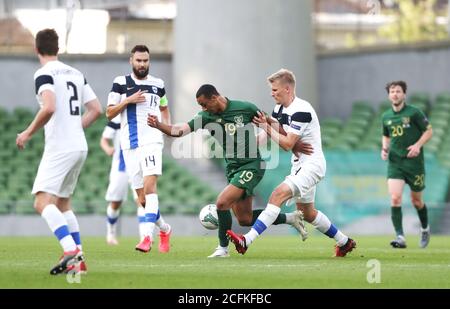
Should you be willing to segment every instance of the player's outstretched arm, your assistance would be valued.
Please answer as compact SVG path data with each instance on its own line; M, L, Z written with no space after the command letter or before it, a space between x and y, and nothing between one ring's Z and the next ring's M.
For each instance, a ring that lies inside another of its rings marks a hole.
M167 135L174 137L180 137L190 133L192 131L191 130L188 124L186 123L171 125L166 124L159 121L157 116L149 114L147 120L147 124L152 127L153 127L159 130Z

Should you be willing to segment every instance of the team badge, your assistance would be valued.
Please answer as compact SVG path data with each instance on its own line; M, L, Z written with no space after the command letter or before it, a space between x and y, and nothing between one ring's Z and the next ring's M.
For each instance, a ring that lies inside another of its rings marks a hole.
M154 94L155 93L156 94L158 89L156 88L158 87L152 86L152 90Z
M410 117L402 117L402 123L404 128L409 128L410 126Z
M239 115L241 116L235 116L234 119L236 126L237 127L242 127L244 126L243 119L243 115Z

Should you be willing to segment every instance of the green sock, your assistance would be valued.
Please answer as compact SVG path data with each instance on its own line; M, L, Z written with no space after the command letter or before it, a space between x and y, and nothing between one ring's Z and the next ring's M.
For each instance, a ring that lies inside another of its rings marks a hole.
M273 224L273 225L284 224L286 223L286 214L282 213L280 213L277 217ZM256 220L261 213L264 209L255 209L257 210L253 210L252 215L253 215L251 225L252 227Z
M220 246L223 247L227 247L229 243L229 241L227 237L226 236L226 231L231 229L232 225L232 219L231 214L229 210L221 211L223 210L217 210L217 211L219 222L218 234Z
M401 207L391 207L391 216L392 222L394 226L396 234L399 235L405 235L403 234L402 221L402 211Z
M428 227L428 218L426 205L424 203L424 207L422 209L418 209L417 211L421 224L422 228L424 229Z

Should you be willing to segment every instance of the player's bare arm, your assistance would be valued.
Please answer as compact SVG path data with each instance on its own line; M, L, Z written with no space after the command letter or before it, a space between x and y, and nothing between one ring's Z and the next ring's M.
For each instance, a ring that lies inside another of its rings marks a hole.
M16 142L17 147L21 150L25 148L25 145L31 138L34 133L45 125L50 119L55 111L56 105L56 100L55 95L52 91L48 90L44 90L41 94L43 104L41 108L36 115L34 119L26 129L17 135Z
M146 101L145 95L144 95L147 91L148 90L141 91L143 90L140 90L128 97L127 97L118 104L116 105L110 105L108 106L106 111L106 115L109 120L111 120L119 114L126 108L128 104L134 104L141 103Z
M90 126L95 120L99 118L102 113L103 112L102 107L98 99L95 99L90 101L85 104L86 110L84 113L82 117L82 125L83 129L84 129Z
M161 119L163 123L170 125L171 124L171 120L170 113L168 106L160 106L161 115Z
M433 133L432 130L431 125L422 135L418 141L415 144L411 145L407 148L408 150L407 158L412 158L417 157L420 153L420 151L424 144L428 142L431 138Z
M174 125L169 125L159 121L156 115L153 115L149 114L147 120L147 124L150 126L155 128L159 130L167 135L174 137L180 137L190 133L192 131L187 123L178 124Z
M382 142L381 157L384 161L388 159L388 156L390 144L390 138L386 136L383 135L382 138Z
M100 140L100 146L102 149L108 156L112 156L114 153L114 147L110 145L111 141L111 140L107 138L103 137Z

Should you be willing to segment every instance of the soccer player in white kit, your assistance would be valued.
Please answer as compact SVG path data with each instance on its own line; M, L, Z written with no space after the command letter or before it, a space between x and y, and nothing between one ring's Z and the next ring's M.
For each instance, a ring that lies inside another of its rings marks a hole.
M87 155L88 148L83 129L91 125L102 114L102 108L95 94L80 71L61 62L57 59L58 49L58 36L54 29L45 29L38 32L35 40L38 57L42 66L34 75L36 95L40 108L34 119L24 131L18 134L16 144L19 149L24 149L27 142L37 130L44 126L45 136L45 146L32 191L35 196L34 208L43 217L63 248L64 253L59 262L50 272L53 275L69 271L86 272L77 218L71 208L70 198L74 191L78 177ZM81 104L84 104L85 112L81 115Z
M109 245L118 245L117 234L117 223L119 218L122 202L126 200L128 195L129 182L129 178L127 173L122 150L120 146L120 114L108 122L103 131L100 142L100 146L107 155L112 157L111 166L109 177L109 183L105 197L108 204L106 212L107 214L107 231L106 240ZM144 233L145 229L145 210L139 203L138 196L133 189L133 196L137 206L137 213L139 228L139 232L141 241L145 237ZM159 246L159 251L165 253L169 251L170 246L162 241ZM166 225L161 215L156 222L157 227Z
M149 75L150 56L148 48L144 45L136 45L131 51L130 63L134 72L125 76L119 76L114 79L113 86L108 98L108 105L106 114L110 121L119 114L121 115L121 145L125 161L126 169L130 179L132 188L136 190L141 205L145 205L144 239L136 246L136 250L143 252L149 252L152 248L154 227L160 217L159 210L159 204L157 192L157 178L162 172L162 159L163 137L160 131L147 125L147 114L155 115L165 123L170 124L170 115L163 80ZM165 253L169 248L169 240L171 233L171 228L169 224L165 223L160 226L160 252L162 244Z
M235 245L238 252L244 254L251 243L271 225L280 212L281 205L290 199L295 197L297 209L303 212L305 220L327 236L336 240L335 256L342 257L356 247L356 242L344 234L333 225L326 215L315 209L314 202L317 183L325 176L326 168L326 161L322 151L320 127L318 118L310 103L297 97L295 93L295 75L290 70L282 69L268 77L272 96L276 102L271 121L260 111L258 116L254 118L254 123L261 127L264 131L286 151L290 151L299 139L313 146L314 152L309 155L302 154L298 157L293 153L291 160L291 173L286 178L272 193L265 209L260 215L249 232L244 235L237 234L230 230L226 234ZM283 135L271 127L269 123L277 120L288 134Z

